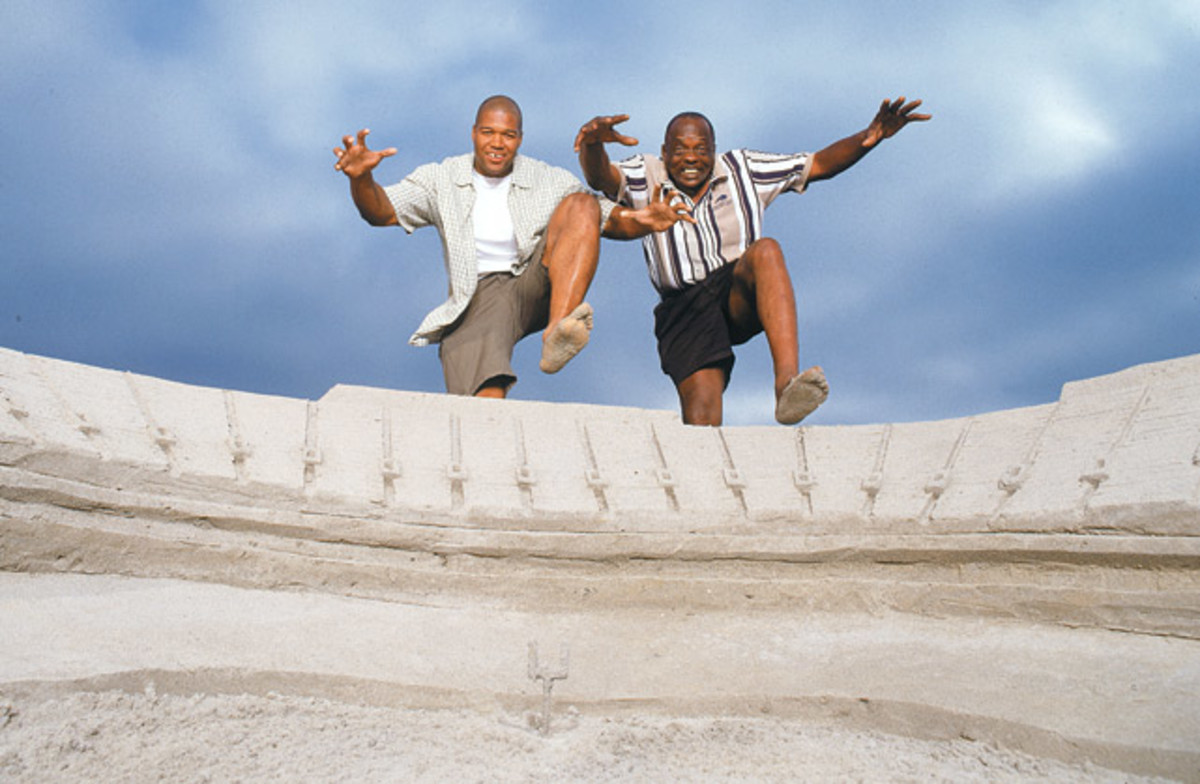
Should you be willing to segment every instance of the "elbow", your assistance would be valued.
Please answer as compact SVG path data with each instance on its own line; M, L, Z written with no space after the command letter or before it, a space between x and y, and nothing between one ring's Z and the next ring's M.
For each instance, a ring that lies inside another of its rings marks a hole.
M603 175L595 174L590 174L586 176L587 184L593 189L607 194L610 190L609 183Z
M810 182L826 179L830 176L825 156L821 153L816 153L812 158L807 177L807 181Z
M616 188L611 179L602 168L598 169L594 165L590 165L581 157L580 162L580 166L585 182L591 190L602 192L611 199L615 199Z
M385 215L373 211L359 208L360 217L371 226L378 227L397 225L398 221L394 213Z

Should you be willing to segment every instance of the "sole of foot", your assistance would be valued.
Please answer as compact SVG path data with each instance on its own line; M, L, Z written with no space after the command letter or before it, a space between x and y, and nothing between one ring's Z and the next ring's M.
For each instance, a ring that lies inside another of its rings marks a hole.
M828 397L829 388L822 369L815 365L791 379L778 398L775 413L776 420L781 424L790 425L798 423L818 408Z
M539 366L542 371L549 374L556 373L587 345L593 325L593 308L587 303L583 303L556 324L553 330L544 342Z

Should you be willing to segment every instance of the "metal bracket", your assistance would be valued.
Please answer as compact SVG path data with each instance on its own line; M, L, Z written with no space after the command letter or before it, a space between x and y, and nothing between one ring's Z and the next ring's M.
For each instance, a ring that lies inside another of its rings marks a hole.
M544 736L549 734L551 726L551 693L554 681L567 679L569 668L569 648L565 642L560 647L559 665L555 668L539 663L538 648L536 641L529 641L528 646L528 676L531 681L542 681L543 695L542 715L538 725L540 734Z

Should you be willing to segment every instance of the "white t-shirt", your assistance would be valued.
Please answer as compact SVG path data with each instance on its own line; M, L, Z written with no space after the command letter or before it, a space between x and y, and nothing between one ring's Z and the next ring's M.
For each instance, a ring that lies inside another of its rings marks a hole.
M473 210L474 231L479 275L497 272L511 272L518 261L517 243L508 205L508 199L511 177L492 178L473 171L475 198Z

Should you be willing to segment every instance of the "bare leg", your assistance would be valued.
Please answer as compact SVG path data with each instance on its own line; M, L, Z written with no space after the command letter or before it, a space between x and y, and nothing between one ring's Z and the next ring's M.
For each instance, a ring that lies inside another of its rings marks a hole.
M773 361L776 396L781 392L789 380L798 373L798 335L795 300L791 281L781 249L775 240L764 238L751 244L734 266L734 283L729 299L729 308L732 324L731 336L735 344L743 342L759 332L765 332Z
M565 197L554 212L548 226L542 264L547 268L551 287L548 325L543 334L543 349L540 367L544 372L555 373L587 344L593 323L591 307L582 302L597 268L599 253L599 207L594 197L580 193Z
M774 239L764 238L751 244L735 264L734 283L729 300L729 310L732 322L732 337L735 344L747 340L760 331L765 331L773 362L777 420L786 424L795 424L816 409L828 396L828 386L822 370L817 366L799 374L797 319L794 292L781 248Z
M502 399L506 397L507 390L505 385L497 382L487 382L476 391L474 396L488 398Z
M683 423L691 425L721 426L723 418L723 403L722 398L726 380L724 370L716 367L708 367L696 371L683 380L677 388L681 406Z

